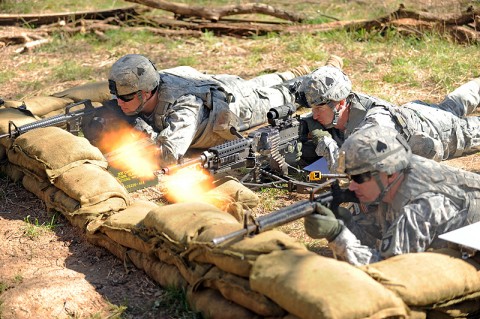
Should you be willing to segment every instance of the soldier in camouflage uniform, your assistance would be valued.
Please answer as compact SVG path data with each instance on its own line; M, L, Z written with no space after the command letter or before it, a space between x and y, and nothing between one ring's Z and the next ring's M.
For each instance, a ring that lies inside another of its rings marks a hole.
M307 102L312 109L312 117L328 128L333 126L344 134L333 139L328 136L319 142L316 150L317 155L325 157L330 163L330 168L334 169L339 147L345 138L358 129L372 125L381 125L395 128L405 137L415 154L438 161L460 156L479 149L480 145L480 117L466 117L475 111L480 102L480 79L473 80L461 86L451 93L439 104L429 104L419 101L410 102L399 107L385 101L363 94L350 91L352 86L348 77L338 69L326 67L321 67L305 78L300 89L305 95Z
M109 89L126 115L138 116L137 127L151 134L161 149L164 163L176 162L190 148L207 148L235 138L229 128L233 127L240 131L266 122L266 114L270 108L294 102L294 96L286 86L279 85L297 76L309 73L309 69L300 67L287 72L263 75L248 81L233 75L210 75L202 73L191 67L183 66L157 71L153 63L143 55L129 54L121 58L113 64L109 77Z
M447 242L437 238L440 234L480 221L480 179L477 174L444 165L429 159L412 154L410 147L405 139L396 130L376 125L357 131L346 140L340 149L340 158L344 158L344 163L339 165L352 178L349 188L363 204L373 208L354 217L340 208L337 213L338 220L331 210L319 204L315 213L305 218L305 228L308 235L314 238L326 238L329 242L329 246L338 256L355 265L367 264L400 254L426 251L431 248L435 249L447 247Z

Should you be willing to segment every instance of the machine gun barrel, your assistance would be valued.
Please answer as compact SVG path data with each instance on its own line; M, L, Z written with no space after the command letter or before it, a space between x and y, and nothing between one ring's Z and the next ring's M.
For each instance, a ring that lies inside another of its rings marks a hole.
M206 151L203 154L196 158L177 164L162 168L154 172L154 174L158 176L161 175L169 175L183 168L193 166L199 164L202 166L207 162L208 158L210 158L214 155Z

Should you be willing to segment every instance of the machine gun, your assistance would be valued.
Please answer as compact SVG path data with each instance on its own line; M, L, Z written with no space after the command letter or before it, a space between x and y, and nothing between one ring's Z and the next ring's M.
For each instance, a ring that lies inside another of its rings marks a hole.
M225 243L231 243L242 239L247 236L252 236L259 233L264 232L314 213L316 208L317 203L327 206L335 213L341 203L352 202L358 202L358 200L353 192L347 189L341 189L338 184L338 180L332 179L320 184L310 192L309 199L299 201L289 206L280 209L274 212L255 218L252 223L249 223L249 216L245 215L244 227L239 230L213 239L212 242L215 246ZM319 193L319 191L323 190L327 187L330 187L330 190Z
M269 125L260 128L250 133L245 137L241 136L233 127L230 132L240 138L210 148L202 153L199 157L155 171L155 175L168 175L182 168L195 165L199 165L208 170L213 174L225 172L231 169L245 167L251 170L240 181L246 186L251 188L268 187L284 188L301 193L305 193L316 187L319 184L299 181L288 176L289 167L299 174L299 171L286 163L285 156L289 147L294 147L301 135L302 123L298 116L292 116L297 109L291 103L282 106L270 109L267 115Z

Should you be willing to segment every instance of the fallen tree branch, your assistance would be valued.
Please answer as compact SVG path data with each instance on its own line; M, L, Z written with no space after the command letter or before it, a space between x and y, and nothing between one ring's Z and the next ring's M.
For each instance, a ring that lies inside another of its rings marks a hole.
M128 15L139 15L135 9L135 5L130 7L108 10L86 11L59 13L35 14L0 14L0 25L7 25L28 24L37 26L55 23L62 20L65 21L71 21L83 19L102 19L110 17L124 17Z
M16 53L22 53L27 52L33 49L34 48L47 43L50 42L50 39L41 39L37 40L28 42L22 47L18 49L15 50Z
M220 7L211 8L196 6L192 6L184 4L160 0L127 0L125 1L141 4L150 7L166 11L173 12L178 19L197 17L213 21L217 21L226 16L233 15L258 13L273 16L282 19L295 22L300 22L304 19L300 15L277 9L269 5L258 3L251 3L239 5L231 5Z

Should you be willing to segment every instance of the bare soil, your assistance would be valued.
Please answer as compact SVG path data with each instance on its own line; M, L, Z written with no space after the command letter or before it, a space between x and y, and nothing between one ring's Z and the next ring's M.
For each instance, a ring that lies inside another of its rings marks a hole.
M44 203L23 188L5 178L0 178L0 318L140 318L177 318L196 317L194 313L178 312L182 305L181 300L172 300L173 305L166 302L169 292L160 287L141 271L129 264L125 264L102 248L91 245L85 239L81 231L72 226L60 215L47 212ZM47 94L86 82L81 80L57 83L49 87L40 86L34 91L22 90L22 79L36 77L40 83L51 75L42 68L21 72L18 66L40 61L48 61L52 64L65 59L74 59L83 65L95 66L102 69L114 62L116 52L94 52L82 50L76 53L46 52L36 54L32 52L21 55L15 54L14 48L6 47L0 50L2 54L2 69L20 73L0 87L0 96L11 99L18 94L29 96L37 94ZM248 52L252 40L227 38L218 39L218 47L213 51L208 51L209 47L202 45L201 40L185 40L185 50L195 49L200 57L205 56L201 64L209 73L221 73L225 57L230 56L240 61ZM478 153L445 162L447 164L480 173L480 156ZM132 52L151 52L151 56L165 65L169 64L169 55L161 53L166 49L159 44L132 48ZM273 52L265 54L262 69L276 70L286 68L281 58ZM441 95L436 95L426 86L415 91L403 92L401 88L397 91L398 96L405 92L404 99L423 97L438 99ZM237 67L229 69L228 73L251 77L261 71L253 67L247 68L240 63ZM158 201L161 196L157 189L138 191L136 197ZM293 224L287 230L291 235L308 242L300 224ZM275 204L279 206L290 203L298 198L293 195L285 195ZM323 253L321 243L311 242L312 247ZM337 55L342 55L338 48L323 48ZM451 0L434 2L439 6L452 4ZM53 223L55 227L51 231L44 227ZM431 7L434 1L423 1ZM104 74L99 73L98 79L104 78Z

